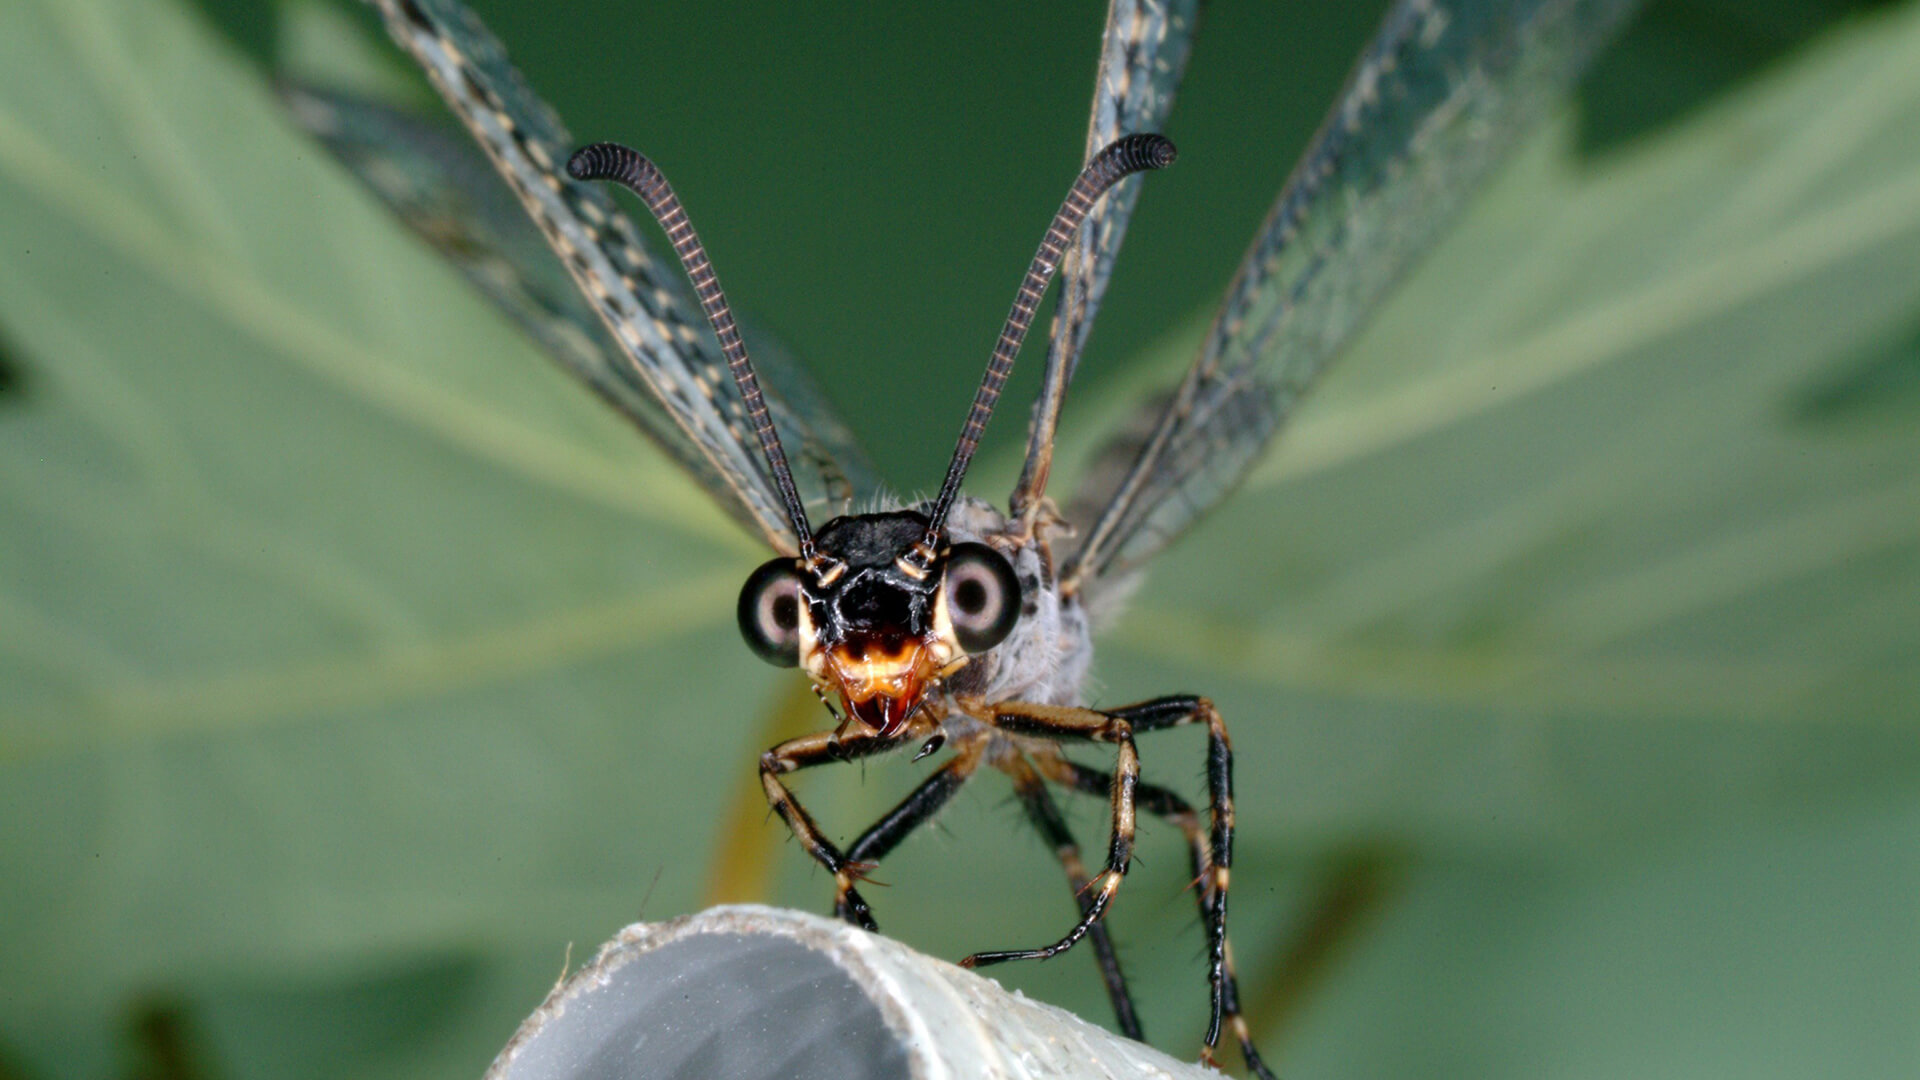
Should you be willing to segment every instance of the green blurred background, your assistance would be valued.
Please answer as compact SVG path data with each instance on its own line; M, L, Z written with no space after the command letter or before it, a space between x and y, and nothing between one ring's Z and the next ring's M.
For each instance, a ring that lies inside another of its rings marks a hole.
M1920 5L1656 2L1552 128L1531 139L1326 383L1243 492L1169 553L1101 652L1099 702L1198 690L1219 700L1237 737L1241 833L1232 925L1248 998L1285 1076L1912 1076L1920 1066ZM541 358L283 119L269 91L274 70L420 93L357 4L161 0L0 0L0 1077L475 1076L562 968L629 920L672 916L741 892L824 911L831 887L755 805L754 755L791 717L794 676L758 665L731 629L734 590L761 554L641 441ZM474 4L578 136L629 141L662 162L690 207L735 302L802 356L897 486L931 485L1025 261L1080 159L1099 4L965 8ZM1067 474L1103 429L1179 371L1232 265L1378 14L1365 5L1219 3L1210 7L1170 129L1183 159L1148 187L1065 425ZM1073 910L1052 860L991 777L889 862L871 899L890 934L942 956L1050 939ZM1151 827L1113 919L1155 1043L1187 1058L1200 1033L1206 986L1178 837ZM885 808L933 764L888 760L804 777L803 797L843 837ZM1109 1018L1088 955L993 974L1102 1022ZM1199 795L1201 742L1180 732L1141 746L1149 775ZM1019 410L1000 419L971 489L997 497L1013 472ZM1087 801L1072 820L1095 847L1105 813Z

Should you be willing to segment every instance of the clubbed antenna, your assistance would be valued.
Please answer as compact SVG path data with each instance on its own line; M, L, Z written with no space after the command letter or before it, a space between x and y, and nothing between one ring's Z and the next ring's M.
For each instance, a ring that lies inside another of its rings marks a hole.
M931 509L923 559L929 557L939 540L948 513L1032 321L1034 313L1068 245L1101 195L1123 178L1136 172L1161 169L1175 161L1176 151L1173 142L1155 133L1124 136L1104 148L1083 168L1045 234L1021 284L968 415L940 491Z
M633 191L645 204L665 232L690 281L719 342L793 528L801 561L811 567L817 559L806 513L745 346L703 246L666 178L648 158L631 149L614 143L597 143L578 150L567 163L567 173L578 181L611 180Z

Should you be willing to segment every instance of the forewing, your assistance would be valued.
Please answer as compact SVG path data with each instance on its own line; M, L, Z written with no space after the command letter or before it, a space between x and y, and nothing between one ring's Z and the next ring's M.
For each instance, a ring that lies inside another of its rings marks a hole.
M1123 134L1161 131L1186 67L1198 16L1199 0L1111 0L1094 93L1086 151L1087 159ZM1041 394L1034 407L1025 462L1010 502L1016 513L1023 511L1043 494L1050 474L1053 442L1060 411L1141 189L1140 179L1132 177L1111 190L1089 216L1063 261L1059 297L1049 336L1049 347Z
M525 213L501 213L502 191L481 181L463 150L394 112L339 98L307 95L305 114L325 108L328 143L381 195L559 361L665 447L733 514L786 554L795 551L795 540L746 416L745 406L676 268L651 256L632 222L598 186L575 183L559 169L575 144L550 108L534 95L478 18L455 0L374 0L394 38L417 59ZM878 482L847 428L834 419L820 394L786 353L750 338L755 363L800 492L814 521L825 520L875 492Z
M1287 182L1233 280L1198 358L1144 437L1123 435L1114 452L1132 458L1124 472L1108 471L1102 509L1066 570L1067 579L1083 584L1121 573L1156 553L1239 481L1312 384L1390 288L1443 231L1487 172L1517 137L1556 105L1575 78L1636 5L1636 0L1399 0L1362 54L1342 94Z

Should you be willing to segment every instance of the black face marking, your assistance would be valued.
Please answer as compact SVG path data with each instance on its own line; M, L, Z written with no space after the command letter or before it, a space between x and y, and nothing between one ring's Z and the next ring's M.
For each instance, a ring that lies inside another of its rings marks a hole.
M885 646L931 634L935 577L918 579L902 571L897 563L926 535L927 518L912 511L838 517L821 528L814 540L819 551L843 564L841 572L827 586L810 579L803 587L819 641L828 647L846 641L851 647L862 647L869 641Z
M821 550L847 563L850 569L880 567L891 563L907 552L924 536L927 519L913 510L884 513L844 516L832 519L818 530L815 541Z
M875 628L893 626L906 627L914 617L913 593L904 591L891 582L877 575L863 573L855 576L838 590L838 608L841 615L850 625L863 628Z

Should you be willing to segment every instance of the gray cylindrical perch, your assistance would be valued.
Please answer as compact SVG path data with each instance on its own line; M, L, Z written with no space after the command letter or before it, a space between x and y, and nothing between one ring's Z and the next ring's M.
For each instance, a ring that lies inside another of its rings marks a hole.
M1116 1035L1059 1009L1007 992L994 981L831 919L759 906L729 906L658 924L633 924L604 946L591 963L558 986L520 1028L486 1074L489 1080L1007 1080L1219 1080L1219 1074Z

